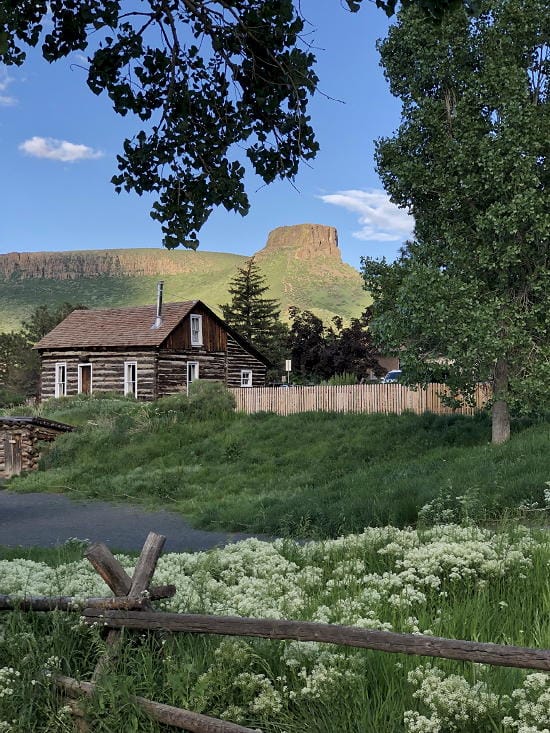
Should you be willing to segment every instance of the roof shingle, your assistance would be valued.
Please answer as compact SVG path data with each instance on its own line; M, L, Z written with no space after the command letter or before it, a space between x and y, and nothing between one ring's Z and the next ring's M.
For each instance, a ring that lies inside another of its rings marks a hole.
M156 305L107 309L75 310L35 345L36 349L107 347L136 346L158 347L172 331L199 301L198 300L175 303L164 303L162 309L162 321L159 328L152 328L156 318Z

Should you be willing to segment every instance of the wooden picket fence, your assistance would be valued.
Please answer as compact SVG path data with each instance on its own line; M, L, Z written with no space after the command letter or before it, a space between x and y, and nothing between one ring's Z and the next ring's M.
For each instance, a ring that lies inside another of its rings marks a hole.
M107 651L98 661L89 682L58 675L53 680L66 697L66 703L72 711L77 728L83 733L92 733L79 698L95 696L98 677L112 666L123 641L122 630L153 631L242 636L284 640L313 641L386 652L444 658L500 666L550 671L550 650L442 638L418 634L407 634L320 623L266 618L262 619L162 612L154 610L152 600L170 597L175 594L175 586L149 587L166 538L152 532L147 537L132 578L103 543L92 545L85 555L112 591L115 597L79 600L72 598L30 598L22 599L0 596L0 611L15 609L41 611L57 609L80 612L86 623L103 626L107 634ZM153 719L163 724L196 733L256 733L250 728L134 695L133 701Z
M335 386L296 386L288 387L234 388L230 390L235 397L237 411L246 413L269 412L285 415L313 411L319 411L349 413L370 413L401 414L407 410L417 414L428 412L439 414L461 414L470 415L482 409L492 394L488 384L477 384L474 406L465 405L454 410L441 402L441 395L450 392L445 384L431 384L424 388L415 389L395 383L383 384L374 384Z

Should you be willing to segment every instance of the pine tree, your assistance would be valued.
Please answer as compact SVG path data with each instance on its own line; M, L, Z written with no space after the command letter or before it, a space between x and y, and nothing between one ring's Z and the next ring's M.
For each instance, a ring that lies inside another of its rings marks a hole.
M246 263L244 267L237 268L238 273L231 281L228 291L231 296L231 302L220 306L225 322L248 340L276 366L280 366L280 361L284 356L289 328L279 320L280 314L280 305L278 301L264 296L269 289L265 277L252 256Z

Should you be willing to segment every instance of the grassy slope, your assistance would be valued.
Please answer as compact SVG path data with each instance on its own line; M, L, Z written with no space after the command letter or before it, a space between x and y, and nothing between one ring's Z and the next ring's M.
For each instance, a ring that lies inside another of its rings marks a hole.
M73 280L44 278L0 280L0 332L18 328L21 322L39 305L55 305L63 302L82 303L91 307L139 305L155 302L157 281L161 276L165 281L165 301L201 299L214 308L228 301L227 287L237 268L247 259L239 255L203 252L169 252L153 250L135 250L135 257L155 255L161 274L118 277L89 277ZM259 261L270 286L270 295L280 300L284 318L290 305L313 310L323 318L328 320L337 314L347 319L359 315L371 299L362 289L362 283L359 273L349 266L333 258L320 257L312 260L298 260L287 250L263 255ZM125 256L131 255L132 250L124 250Z
M478 519L496 515L527 501L543 502L543 492L550 475L550 461L547 448L550 435L548 422L517 431L508 445L498 447L489 444L490 427L486 418L420 416L348 415L313 413L292 416L215 414L206 417L190 412L180 399L148 405L112 400L78 401L49 411L53 418L84 426L82 431L58 439L45 462L46 470L10 481L9 487L15 490L64 492L73 496L135 502L179 511L203 527L296 535L331 536L373 525L415 523L420 508L435 500L440 509L453 510L455 520L468 515Z
M106 276L84 278L72 280L56 280L49 278L17 279L6 281L0 280L0 332L18 328L21 322L38 306L44 304L53 305L65 302L82 303L92 308L148 304L154 301L156 294L156 285L160 276L139 276L112 277ZM229 280L233 275L237 266L246 261L243 256L213 253L162 253L161 255L166 264L167 274L162 274L165 284L165 300L202 299L215 308L219 303L218 294L224 294ZM175 274L169 274L170 265L174 261L186 271ZM137 257L144 251L136 250ZM175 259L175 254L184 256Z

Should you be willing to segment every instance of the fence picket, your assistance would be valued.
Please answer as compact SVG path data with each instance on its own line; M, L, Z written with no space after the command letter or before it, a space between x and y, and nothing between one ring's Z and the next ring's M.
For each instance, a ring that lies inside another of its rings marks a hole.
M237 411L250 414L261 411L273 412L282 415L287 415L310 411L401 414L406 410L419 414L428 411L438 414L463 414L470 415L482 409L490 397L490 385L478 384L474 396L474 407L466 405L454 410L442 404L439 395L449 392L448 386L440 384L431 384L424 388L420 387L416 390L400 384L366 384L368 385L310 386L295 386L288 388L231 388L230 390L235 397Z

